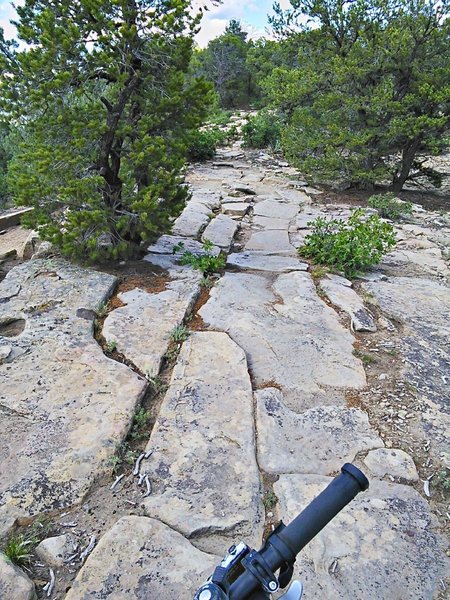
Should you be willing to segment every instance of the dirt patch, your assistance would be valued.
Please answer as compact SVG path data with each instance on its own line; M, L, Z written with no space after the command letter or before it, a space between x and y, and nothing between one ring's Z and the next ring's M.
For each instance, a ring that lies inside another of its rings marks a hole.
M129 291L136 288L142 289L151 293L157 293L165 290L167 282L171 280L166 270L142 260L135 260L131 261L124 261L121 263L103 263L97 267L100 271L109 273L116 276L119 280L118 293Z
M262 499L265 511L265 522L264 526L263 539L266 540L276 527L280 521L278 513L278 499L273 489L273 484L280 479L278 475L261 472L262 482Z
M1 324L0 325L0 336L9 337L15 337L20 335L24 331L26 323L25 319L17 319Z
M190 316L187 321L188 326L190 330L195 331L206 331L208 328L199 314L200 309L207 303L210 297L210 290L211 288L217 280L211 280L211 286L202 287L199 295L195 303Z
M255 388L254 389L258 390L270 388L275 388L281 391L282 391L282 389L281 385L272 379L272 380L265 381L261 384L260 384Z

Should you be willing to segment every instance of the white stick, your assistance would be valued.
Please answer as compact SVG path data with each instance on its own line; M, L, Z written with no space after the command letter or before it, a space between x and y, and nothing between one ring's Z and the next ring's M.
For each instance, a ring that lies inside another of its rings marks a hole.
M123 475L118 476L115 481L111 486L110 489L112 490L116 489L115 488L123 478L124 478L125 474L121 474Z
M133 472L134 477L135 476L139 475L140 468L140 464L143 459L144 459L145 455L145 453L143 453L137 458Z
M82 563L92 551L94 549L96 541L96 537L95 536L91 536L88 546L81 552L80 557Z
M54 588L55 582L55 575L53 569L50 568L49 570L50 574L50 579L49 586L47 590L47 597L50 598Z

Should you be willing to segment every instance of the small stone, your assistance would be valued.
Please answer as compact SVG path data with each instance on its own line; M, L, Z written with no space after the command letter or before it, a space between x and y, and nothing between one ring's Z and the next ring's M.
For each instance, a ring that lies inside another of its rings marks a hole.
M1 364L6 361L12 352L13 348L9 345L4 345L0 346L0 364Z
M57 567L63 566L65 559L66 559L73 554L74 537L68 534L52 537L45 539L36 547L35 551L38 558L50 566Z
M222 204L222 212L227 215L242 217L246 214L249 209L250 203L236 202L234 203L226 203Z
M36 600L35 588L33 583L23 571L14 565L2 554L0 554L0 598L3 600Z
M379 380L383 380L382 381L387 379L387 374L383 373L379 375L378 378Z
M363 462L367 465L374 475L381 477L389 475L413 482L418 481L419 477L413 460L410 455L400 449L386 448L381 448L370 451Z

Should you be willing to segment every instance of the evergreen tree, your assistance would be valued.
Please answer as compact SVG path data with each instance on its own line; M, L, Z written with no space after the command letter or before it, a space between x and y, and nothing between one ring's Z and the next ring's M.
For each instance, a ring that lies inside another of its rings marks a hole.
M185 78L200 17L193 15L189 0L27 0L18 10L18 36L26 45L26 49L18 50L0 41L0 112L22 129L24 140L9 167L9 186L17 204L35 207L28 225L39 228L41 236L59 245L65 254L98 259L105 255L113 258L129 254L143 240L166 228L183 207L187 194L180 177L190 133L201 124L209 97L209 88L204 82Z
M212 82L220 100L221 106L225 108L233 108L247 106L252 96L253 86L251 74L247 66L247 56L249 45L246 32L242 30L239 21L231 20L227 27L224 34L209 42L208 47L197 54L193 68L194 72Z
M422 167L423 156L440 152L444 148L449 125L450 93L450 24L447 1L418 0L359 0L355 2L340 0L291 0L292 9L285 13L278 7L278 14L272 23L279 34L296 39L300 47L299 68L276 68L266 82L271 101L288 116L283 138L285 153L302 169L315 175L319 179L345 178L357 186L370 187L376 182L389 179L395 192L401 190L408 178L423 175L436 175ZM302 27L298 21L300 15L309 17L308 25Z

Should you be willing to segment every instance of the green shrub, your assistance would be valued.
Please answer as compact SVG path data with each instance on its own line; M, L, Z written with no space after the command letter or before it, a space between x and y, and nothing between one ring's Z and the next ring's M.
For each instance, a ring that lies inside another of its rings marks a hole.
M189 265L203 273L205 277L211 274L221 270L225 267L225 258L221 253L217 256L212 254L213 244L209 240L205 240L203 244L204 253L200 254L195 254L187 250L181 257L180 261L182 265ZM180 245L174 246L174 252L181 250Z
M220 130L214 127L214 128L198 130L191 136L191 140L188 152L188 159L191 161L195 161L199 162L211 159L215 156L216 152L218 146L226 141L227 137L226 132Z
M22 534L10 536L6 542L3 551L7 558L13 563L20 566L30 562L32 556L32 552L38 541L33 537L26 537Z
M282 122L279 116L273 113L266 111L262 111L253 117L243 126L242 131L244 146L256 148L265 148L270 147L275 148L278 144L281 138Z
M319 217L314 221L308 224L313 227L312 232L306 236L304 245L299 249L299 253L319 264L325 265L342 272L348 277L354 277L374 265L379 263L383 255L389 252L396 245L395 232L392 225L381 221L379 216L375 215L367 217L362 209L354 211L347 221L337 219L329 220Z
M368 206L376 209L381 217L393 220L398 220L404 216L412 214L412 204L408 202L404 203L399 201L391 191L389 193L374 195L369 198L368 202Z

